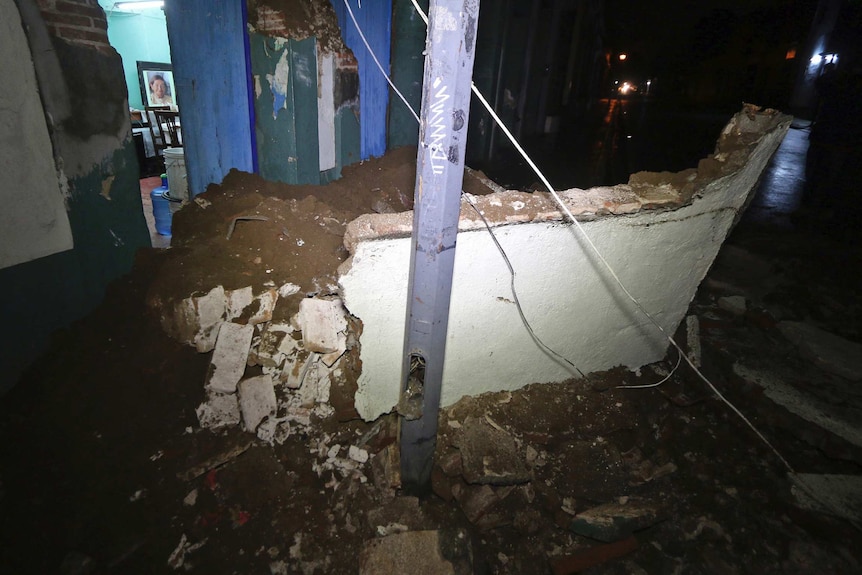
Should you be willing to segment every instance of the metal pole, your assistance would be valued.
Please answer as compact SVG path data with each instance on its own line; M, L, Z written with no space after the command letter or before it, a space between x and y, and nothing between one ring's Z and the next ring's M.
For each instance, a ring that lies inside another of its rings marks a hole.
M459 214L470 99L470 91L479 7L479 0L432 0L430 4L423 87L414 205L414 217L404 352L399 410L403 417L400 432L401 478L405 490L419 494L429 491L437 432L449 307Z

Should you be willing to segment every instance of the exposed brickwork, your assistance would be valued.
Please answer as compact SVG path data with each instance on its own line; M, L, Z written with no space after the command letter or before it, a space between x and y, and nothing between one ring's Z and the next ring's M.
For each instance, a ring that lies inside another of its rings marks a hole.
M51 34L72 44L89 46L108 54L113 51L109 43L107 33L107 22L104 12L96 0L37 0L39 8Z
M279 37L285 37L287 34L287 26L283 12L275 10L267 6L259 6L257 9L257 18L255 22L255 27L258 32L269 35Z

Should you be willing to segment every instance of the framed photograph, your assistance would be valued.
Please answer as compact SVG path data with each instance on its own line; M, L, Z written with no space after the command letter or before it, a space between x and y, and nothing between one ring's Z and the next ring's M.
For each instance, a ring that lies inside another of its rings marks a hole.
M168 105L173 106L177 105L175 85L173 79L171 64L153 62L137 61L137 66L142 99L145 106L161 106Z

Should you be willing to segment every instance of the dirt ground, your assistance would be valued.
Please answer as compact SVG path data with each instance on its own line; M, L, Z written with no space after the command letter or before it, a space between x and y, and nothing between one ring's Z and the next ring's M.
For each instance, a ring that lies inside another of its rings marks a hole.
M203 399L209 356L167 337L155 314L161 305L220 284L227 289L294 282L302 288L290 301L334 291L334 271L347 255L340 242L345 223L359 213L410 209L416 150L408 148L345 170L344 178L323 188L279 185L235 172L175 215L172 249L140 251L133 273L112 284L103 303L91 316L55 336L52 348L0 402L0 573L358 573L367 541L404 530L463 528L469 536L474 573L561 573L561 561L602 543L571 530L575 517L601 504L638 503L653 510L652 519L638 527L630 553L594 566L586 573L858 573L862 568L862 533L843 520L797 507L784 465L762 441L684 366L661 386L635 390L616 386L655 383L671 370L677 356L635 372L619 369L560 384L534 384L517 391L466 398L441 411L433 494L417 500L392 488L378 463L397 446L394 414L368 424L341 410L271 446L236 428L218 432L201 429L194 411ZM743 221L729 240L690 308L699 319L704 370L729 399L738 405L798 472L859 474L861 449L779 407L732 369L745 360L792 374L799 382L835 379L804 360L776 332L778 319L813 319L851 340L860 339L859 279L846 271L860 268L860 246L816 230L768 229ZM466 430L478 425L511 439L529 476L515 485L471 484L463 457ZM334 465L333 447L365 449L372 460L348 467ZM746 312L738 315L718 306L718 297L743 293L750 303ZM482 193L481 185L471 179L466 191ZM233 219L253 215L269 219Z

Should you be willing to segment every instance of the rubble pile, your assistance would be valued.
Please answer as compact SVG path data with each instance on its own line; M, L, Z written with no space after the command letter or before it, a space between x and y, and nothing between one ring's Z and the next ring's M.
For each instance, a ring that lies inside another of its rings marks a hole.
M204 295L188 297L163 311L162 324L167 332L202 353L212 353L204 384L207 399L195 409L201 428L214 429L238 425L268 443L283 443L290 433L291 425L306 428L311 425L312 417L325 418L335 413L329 402L332 380L345 380L346 374L339 366L340 359L356 341L348 336L348 320L340 299L306 298L299 300L299 311L287 322L272 320L277 303L299 293L299 286L287 282L279 288L270 287L255 295L251 286L236 290L226 290L219 285Z

